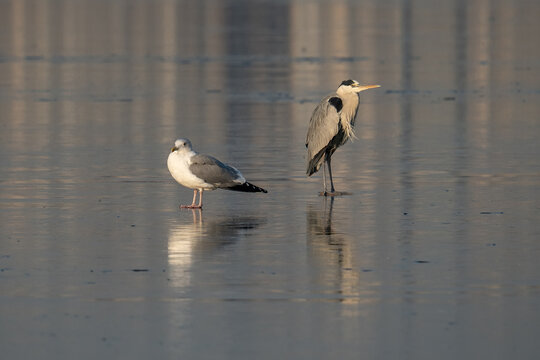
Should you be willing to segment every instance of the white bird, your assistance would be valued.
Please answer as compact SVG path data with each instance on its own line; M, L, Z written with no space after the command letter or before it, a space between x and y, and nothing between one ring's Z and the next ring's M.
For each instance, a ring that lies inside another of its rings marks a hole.
M180 184L194 190L193 200L191 205L181 205L180 208L202 208L202 203L203 191L208 190L214 190L218 188L237 191L248 192L260 192L267 193L267 191L246 181L240 171L233 167L223 163L212 156L200 154L193 150L191 142L187 139L178 139L172 148L167 161L168 168L173 178ZM199 193L199 203L196 205L197 190Z
M341 195L345 193L335 191L332 177L331 164L331 157L337 148L345 144L347 140L354 137L353 129L359 104L359 93L362 91L380 87L380 85L361 85L355 80L346 80L341 83L336 92L328 95L322 99L315 109L311 117L305 143L308 153L307 175L310 176L319 170L320 166L323 165L323 179L324 191L320 195L329 196ZM328 167L330 179L331 191L327 192L325 163Z

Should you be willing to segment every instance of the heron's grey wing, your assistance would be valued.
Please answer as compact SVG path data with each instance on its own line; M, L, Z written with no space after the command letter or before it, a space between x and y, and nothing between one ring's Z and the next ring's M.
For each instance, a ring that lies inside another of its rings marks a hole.
M202 154L192 156L189 168L192 173L199 178L204 180L206 183L211 184L217 187L228 187L237 185L246 181L245 180L240 172L235 168L226 164L211 156Z
M306 138L306 145L308 152L308 162L312 162L314 159L316 163L323 160L315 158L330 142L339 131L340 123L339 109L340 111L342 106L341 99L335 94L331 94L322 99L315 109L310 120L309 126ZM315 171L317 171L320 165L317 165Z

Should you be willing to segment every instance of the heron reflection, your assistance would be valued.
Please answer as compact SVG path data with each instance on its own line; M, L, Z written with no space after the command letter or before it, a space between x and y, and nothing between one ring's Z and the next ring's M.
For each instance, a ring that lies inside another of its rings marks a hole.
M349 235L340 229L339 217L334 221L334 197L324 198L323 207L310 204L307 211L307 241L310 259L313 264L311 273L314 286L319 287L326 293L336 296L339 301L357 301L360 279L359 272L355 265L351 239Z
M317 243L324 243L328 245L333 245L342 244L342 235L339 231L334 229L333 218L334 199L332 196L329 200L325 199L322 209L312 204L309 205L307 213L308 235L310 241Z

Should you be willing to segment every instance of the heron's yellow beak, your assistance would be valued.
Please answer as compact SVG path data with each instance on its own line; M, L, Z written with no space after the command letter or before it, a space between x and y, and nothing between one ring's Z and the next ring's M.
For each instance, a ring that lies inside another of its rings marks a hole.
M358 92L366 90L380 87L380 85L357 85L357 90Z

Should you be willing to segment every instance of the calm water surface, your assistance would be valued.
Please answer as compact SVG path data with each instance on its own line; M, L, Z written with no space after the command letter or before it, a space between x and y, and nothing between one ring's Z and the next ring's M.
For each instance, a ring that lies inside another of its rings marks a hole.
M537 359L540 355L540 90L539 3L531 1L282 1L115 1L9 0L0 2L0 349L4 359L181 359L339 359L448 359ZM304 139L310 114L319 99L348 77L383 87L363 93L356 131L358 139L337 151L333 161L336 187L352 194L331 200L317 196L322 186L320 173L306 179ZM197 150L237 166L250 181L269 190L268 195L217 191L205 194L205 211L179 209L177 205L191 201L192 191L175 184L165 167L169 150L177 137L189 137Z

